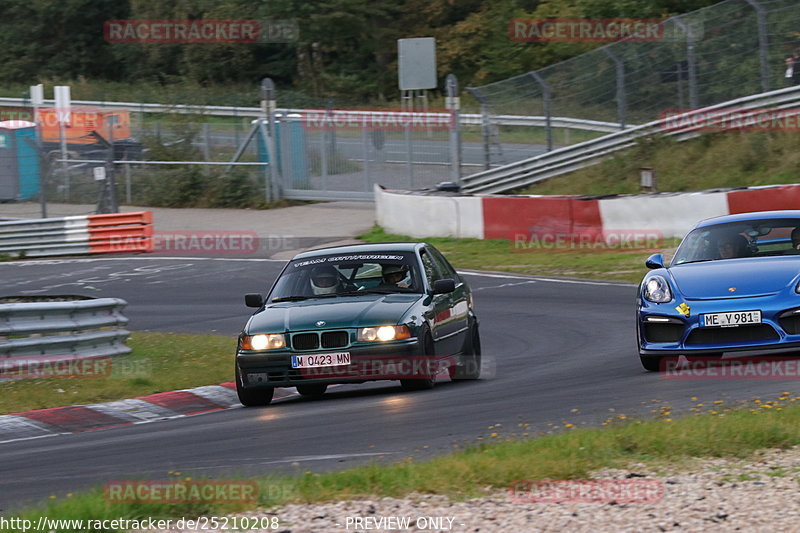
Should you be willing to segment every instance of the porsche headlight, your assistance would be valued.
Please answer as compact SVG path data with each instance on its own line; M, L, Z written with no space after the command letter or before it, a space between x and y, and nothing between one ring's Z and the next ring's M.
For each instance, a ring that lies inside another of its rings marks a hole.
M665 303L672 300L672 295L669 285L664 277L656 275L647 279L644 286L643 295L646 300L656 303Z
M259 350L279 349L285 347L285 336L282 334L258 334L254 335L244 335L241 339L241 349L246 350Z
M409 328L403 324L398 326L385 326L358 328L357 340L369 342L383 342L410 338L411 334Z

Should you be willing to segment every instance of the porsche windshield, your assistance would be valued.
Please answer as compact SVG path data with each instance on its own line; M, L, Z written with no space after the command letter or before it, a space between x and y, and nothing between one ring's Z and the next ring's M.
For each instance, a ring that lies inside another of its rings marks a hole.
M359 253L313 257L292 261L283 272L270 295L270 302L274 302L343 296L355 296L378 293L422 293L422 286L414 254L403 252L382 252L380 253Z
M751 221L730 223L701 227L690 232L684 239L678 249L672 262L673 265L697 262L755 257L800 255L800 219L763 219Z

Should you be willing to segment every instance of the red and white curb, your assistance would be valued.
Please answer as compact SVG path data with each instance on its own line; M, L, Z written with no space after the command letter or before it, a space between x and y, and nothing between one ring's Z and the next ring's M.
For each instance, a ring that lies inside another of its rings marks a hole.
M0 443L111 428L195 415L242 406L237 397L233 381L221 384L152 394L140 397L97 404L69 406L37 410L0 416ZM277 399L298 396L294 388L276 388L273 399Z

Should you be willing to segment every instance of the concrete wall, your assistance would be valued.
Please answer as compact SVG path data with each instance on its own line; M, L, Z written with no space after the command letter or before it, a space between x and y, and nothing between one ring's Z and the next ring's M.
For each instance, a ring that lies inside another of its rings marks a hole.
M517 239L522 235L562 235L577 234L593 236L634 232L655 232L664 237L683 237L699 220L736 213L783 209L800 209L800 185L779 185L720 192L699 192L624 196L597 200L563 196L539 196L521 197L499 196L454 196L428 195L375 189L377 223L387 231L419 238L438 236Z

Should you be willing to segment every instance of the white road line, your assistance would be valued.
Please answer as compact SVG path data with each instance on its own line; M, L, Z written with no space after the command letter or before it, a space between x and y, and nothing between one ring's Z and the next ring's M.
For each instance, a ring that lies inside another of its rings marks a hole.
M290 457L289 458L272 461L261 462L260 464L269 464L288 463L306 461L315 461L333 459L374 456L389 455L396 453L394 452L369 452L367 453L345 454L315 455Z
M537 282L535 281L557 283L590 285L607 286L630 286L635 287L637 284L622 282L609 282L580 280L558 279L549 278L531 277L510 275L475 271L463 271L459 270L458 273L464 275L469 275L479 277L526 280L530 282Z
M607 286L614 286L635 287L639 285L637 284L626 282L600 282L577 280L556 279L546 278L534 278L540 281L557 283L576 284L592 285Z
M50 434L34 436L16 438L0 441L0 444L3 444L15 442L22 441L38 439L53 437L61 435L66 435L71 433L50 433Z
M529 277L517 276L511 275L490 273L488 272L464 271L458 270L457 273L464 275L470 275L480 277L498 278L505 279L533 280L535 278Z
M97 258L74 259L46 260L13 261L0 263L0 266L6 265L13 266L44 265L97 262L98 261L130 261L134 260L143 261L166 260L171 260L214 261L271 262L285 263L289 261L285 260L262 258L231 258L209 257L179 256L156 256L140 257Z
M517 286L537 283L534 279L515 283L506 283L498 285L482 287L472 288L473 293L474 292L482 290L493 289L508 287Z

